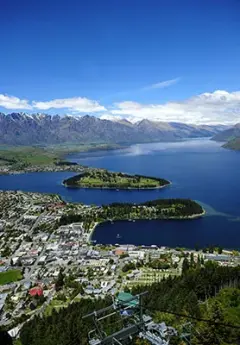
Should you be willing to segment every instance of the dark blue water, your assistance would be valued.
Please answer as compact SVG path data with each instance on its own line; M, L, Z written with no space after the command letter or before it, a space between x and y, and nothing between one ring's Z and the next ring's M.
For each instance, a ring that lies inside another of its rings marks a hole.
M106 168L113 171L119 171L161 177L171 180L172 185L162 190L142 191L125 191L78 189L68 189L61 185L62 180L75 174L71 173L39 173L3 176L0 177L0 190L18 190L60 194L66 201L81 202L88 204L105 204L117 201L126 202L141 202L152 199L173 197L190 198L201 202L207 211L209 215L201 219L187 222L165 221L140 222L132 223L132 222L102 225L96 229L93 239L103 243L116 243L116 233L121 234L123 243L154 244L173 246L178 245L188 246L212 244L220 244L226 247L240 247L240 152L231 151L223 149L220 144L209 140L194 140L178 143L161 143L134 145L128 149L113 151L81 154L70 156L71 160L87 165ZM179 232L182 243L179 243Z
M148 221L146 220L133 222L125 221L119 221L112 224L109 222L100 224L96 229L93 235L92 239L103 244L117 244L154 245L167 246L171 247L200 248L212 245L221 246L225 248L231 248L240 249L240 223L236 221L230 221L227 217L211 216L199 219L182 221L170 220L156 220Z

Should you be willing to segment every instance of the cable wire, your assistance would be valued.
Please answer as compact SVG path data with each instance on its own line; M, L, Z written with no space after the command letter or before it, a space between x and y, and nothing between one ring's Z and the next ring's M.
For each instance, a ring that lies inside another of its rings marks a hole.
M171 314L177 316L186 318L209 323L216 325L237 329L240 329L240 326L238 326L228 323L217 322L207 319L196 317L184 314L173 312L165 310L161 310L157 308L142 306L145 309L153 310L156 311Z

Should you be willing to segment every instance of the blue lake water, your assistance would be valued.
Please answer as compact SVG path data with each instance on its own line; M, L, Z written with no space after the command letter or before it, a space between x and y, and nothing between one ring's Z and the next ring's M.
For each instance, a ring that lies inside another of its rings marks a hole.
M134 145L127 149L112 151L77 154L69 156L70 160L86 165L105 168L114 171L119 171L161 177L171 180L172 185L161 190L135 191L94 190L86 189L67 189L61 183L63 179L74 175L74 173L33 173L17 175L0 176L0 190L17 190L60 194L66 201L101 204L106 204L117 201L124 202L142 202L148 200L160 198L190 198L201 202L207 211L207 216L201 219L190 221L184 221L118 222L114 224L106 223L98 227L93 235L93 239L102 243L117 243L154 244L170 246L182 245L188 247L193 247L196 243L200 246L212 244L221 245L225 247L240 248L240 152L231 151L221 148L221 144L205 139L173 143L159 143ZM120 239L115 237L120 233Z

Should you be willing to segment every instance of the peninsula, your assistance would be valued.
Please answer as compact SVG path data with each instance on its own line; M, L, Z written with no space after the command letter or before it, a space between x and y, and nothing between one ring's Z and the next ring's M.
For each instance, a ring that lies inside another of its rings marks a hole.
M88 169L81 174L71 177L63 181L63 184L67 187L88 188L111 189L152 189L161 188L170 184L170 182L164 179L158 178L139 175L131 175L119 172L111 172L104 169Z
M114 203L97 207L89 208L87 213L82 213L70 212L62 215L60 221L60 226L77 222L81 222L84 224L84 228L90 230L90 237L96 226L100 223L108 221L127 220L132 220L130 221L139 220L166 219L194 219L203 216L205 212L201 205L194 201L189 199L158 199L138 204L128 203Z

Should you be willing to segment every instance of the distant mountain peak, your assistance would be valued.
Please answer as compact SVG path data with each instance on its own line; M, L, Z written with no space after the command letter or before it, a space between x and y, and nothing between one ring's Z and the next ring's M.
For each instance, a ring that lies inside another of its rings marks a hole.
M164 141L172 141L181 139L208 136L210 137L220 132L222 128L211 126L197 126L178 123L173 123L152 121L148 119L144 119L136 123L115 116L113 121L107 115L101 119L87 114L83 116L73 115L50 115L43 113L30 114L13 112L7 115L0 113L0 119L1 123L0 130L0 144L23 145L44 144L73 143L88 143L92 142L119 143L134 143Z

